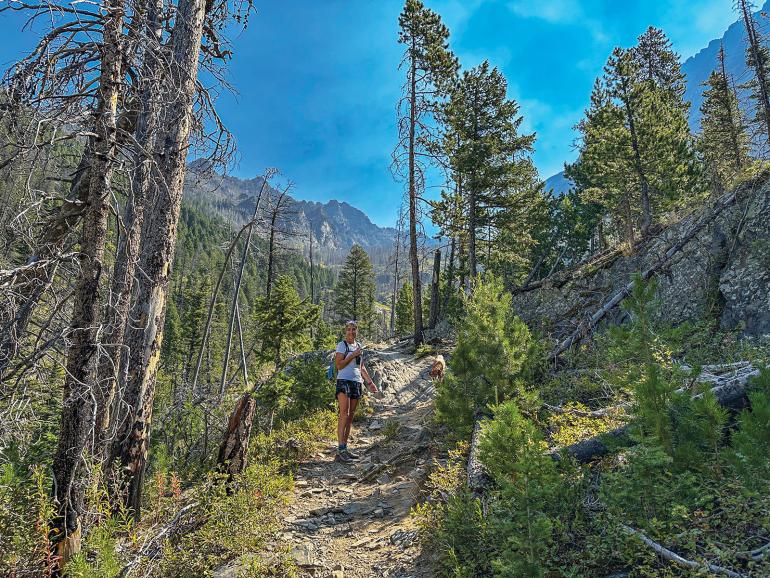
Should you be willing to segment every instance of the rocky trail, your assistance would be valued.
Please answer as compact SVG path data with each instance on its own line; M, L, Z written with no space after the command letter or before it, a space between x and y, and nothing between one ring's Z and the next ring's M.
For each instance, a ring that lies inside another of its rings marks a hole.
M299 567L301 576L344 578L383 577L402 578L431 576L416 540L416 527L409 510L418 501L421 483L425 480L430 466L428 421L432 413L434 386L428 375L433 360L431 356L418 359L394 346L384 350L367 353L367 368L386 394L382 399L367 397L354 423L349 447L361 456L357 461L346 464L335 462L335 445L318 452L300 467L296 475L294 493L285 511L283 526L268 549L274 552L287 551ZM237 577L242 560L218 573L221 578Z

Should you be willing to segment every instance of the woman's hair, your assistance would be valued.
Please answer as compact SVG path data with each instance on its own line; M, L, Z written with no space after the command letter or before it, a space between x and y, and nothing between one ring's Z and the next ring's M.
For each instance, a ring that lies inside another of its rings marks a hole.
M345 328L346 328L351 325L357 328L358 327L357 322L358 321L352 320L347 320L345 324Z

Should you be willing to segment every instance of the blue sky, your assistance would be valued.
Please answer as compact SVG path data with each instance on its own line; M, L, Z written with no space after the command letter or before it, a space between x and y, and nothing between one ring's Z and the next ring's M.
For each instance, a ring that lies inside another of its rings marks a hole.
M232 36L234 54L227 77L238 93L220 95L218 110L236 137L240 156L231 173L244 178L260 174L267 165L277 167L296 184L296 197L321 201L337 198L364 210L377 225L393 225L402 193L402 185L393 181L389 168L391 151L396 140L395 108L403 78L397 68L402 52L396 41L401 0L256 0L257 14L251 17L248 29ZM451 33L450 44L466 69L487 59L502 70L509 82L509 95L520 103L526 132L537 132L535 163L544 179L561 170L563 163L574 159L572 126L580 119L594 81L614 45L630 46L649 24L663 28L684 60L698 51L736 20L731 0L612 1L607 0L424 0L427 6L441 14ZM0 30L5 38L0 49L0 64L3 68L33 42L34 32L20 32L20 18L0 13Z

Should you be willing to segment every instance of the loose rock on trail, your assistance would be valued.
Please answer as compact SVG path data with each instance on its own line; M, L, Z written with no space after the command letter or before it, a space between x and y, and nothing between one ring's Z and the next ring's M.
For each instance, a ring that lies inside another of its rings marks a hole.
M430 434L427 425L433 410L434 385L429 376L434 357L418 358L395 347L367 353L367 369L386 394L381 400L369 395L365 403L372 411L359 411L353 426L349 447L361 456L359 460L347 464L335 462L336 447L333 443L300 466L295 479L294 494L285 511L283 526L267 550L277 552L286 549L299 567L301 576L344 578L384 577L395 578L427 578L431 573L419 548L416 525L410 515L410 509L419 500L421 483L425 480L430 464ZM245 562L240 560L217 573L220 578L236 577Z

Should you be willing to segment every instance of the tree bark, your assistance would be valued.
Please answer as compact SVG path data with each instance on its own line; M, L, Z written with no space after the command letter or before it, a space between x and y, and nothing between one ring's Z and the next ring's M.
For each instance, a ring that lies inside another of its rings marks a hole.
M109 205L117 151L117 104L121 93L122 64L121 43L124 13L123 0L110 0L107 4L103 30L102 51L95 125L94 155L90 171L85 218L81 235L81 270L75 293L71 326L71 343L68 353L59 441L53 460L54 494L56 513L52 525L52 539L56 546L58 571L62 570L70 558L80 550L81 518L84 512L85 491L88 484L85 470L84 455L88 439L93 432L95 405L95 381L97 373L100 336L101 299L100 282L105 265L104 256L108 225Z
M155 200L151 214L144 224L139 266L144 273L140 280L132 316L137 322L127 330L126 343L130 352L124 402L130 413L121 425L121 433L118 438L120 462L126 494L125 501L137 521L140 517L141 494L149 442L156 376L158 368L169 281L176 242L178 221L182 195L200 51L206 7L206 0L180 0L170 40L170 62L175 101L167 107L164 122L164 136L157 163L163 180Z
M643 168L640 150L634 117L634 113L632 109L630 101L631 97L629 93L628 81L624 79L622 82L623 90L623 103L626 111L630 134L632 148L634 155L634 163L638 176L640 180L642 212L641 230L642 236L646 237L652 222L652 212L650 200L649 182ZM629 242L633 242L632 238Z
M233 477L242 472L248 466L248 446L256 407L256 403L249 391L240 398L230 416L219 450L217 464L218 470L228 475L228 482L232 481Z
M154 0L147 5L146 45L141 79L139 104L140 108L136 123L135 137L139 147L133 155L134 167L131 183L130 197L126 204L126 232L118 246L111 287L111 302L108 307L105 322L106 354L101 359L98 375L99 386L96 393L96 418L95 427L98 438L96 454L102 458L106 457L108 443L114 433L110 427L114 400L121 367L126 368L121 362L124 357L122 345L129 314L132 289L138 256L146 202L150 194L153 162L152 153L155 147L159 110L156 73L159 68L159 55L157 51L162 39L162 31L160 20L163 7L162 0Z
M455 265L456 237L452 235L450 243L450 252L448 262L445 267L447 279L446 278L445 290L443 298L442 307L446 316L446 311L449 305L449 302L454 289Z
M433 275L431 285L431 294L429 318L429 329L435 329L439 319L440 311L439 292L440 282L441 253L440 249L436 249L434 257Z
M410 114L408 155L409 159L409 233L410 246L409 251L411 265L413 298L414 322L415 327L414 340L415 348L424 342L423 334L422 289L420 275L417 241L417 203L415 155L416 137L415 133L417 120L416 115L417 100L415 47L413 38L413 44L410 57Z
M477 221L477 197L475 191L475 184L469 187L468 195L469 201L468 228L468 253L469 275L471 284L476 277L477 273L476 238L476 231L478 226Z

